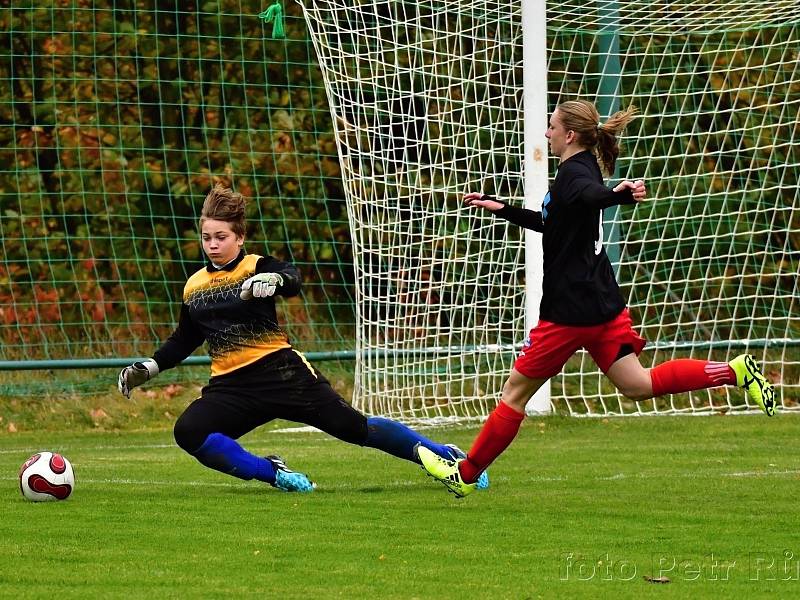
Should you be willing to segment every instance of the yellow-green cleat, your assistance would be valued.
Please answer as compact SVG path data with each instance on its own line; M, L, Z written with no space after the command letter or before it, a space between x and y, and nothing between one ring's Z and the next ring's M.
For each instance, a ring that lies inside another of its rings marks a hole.
M477 491L488 489L490 485L488 473L487 471L483 471L475 482ZM446 447L450 448L451 454L451 458L455 460L464 459L468 456L463 450L454 444L445 444Z
M426 471L428 475L438 480L452 493L457 497L462 498L474 491L477 487L475 483L468 483L464 482L459 472L458 465L463 459L452 460L443 458L421 445L417 445L415 449L423 469Z
M764 376L759 366L751 354L743 354L736 357L728 363L731 368L735 373L737 386L744 388L750 399L754 402L769 416L774 416L777 409L774 386Z

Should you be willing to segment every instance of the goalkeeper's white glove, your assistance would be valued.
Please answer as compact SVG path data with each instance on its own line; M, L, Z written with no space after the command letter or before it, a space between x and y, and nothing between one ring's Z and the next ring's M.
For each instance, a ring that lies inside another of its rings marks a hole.
M159 372L158 364L152 358L141 362L136 362L120 371L118 379L118 391L129 399L132 389L139 386L150 379L156 376Z
M283 285L283 279L281 275L274 273L261 273L255 275L244 281L241 287L240 298L243 300L248 300L254 297L259 298L269 297L274 295L278 287Z

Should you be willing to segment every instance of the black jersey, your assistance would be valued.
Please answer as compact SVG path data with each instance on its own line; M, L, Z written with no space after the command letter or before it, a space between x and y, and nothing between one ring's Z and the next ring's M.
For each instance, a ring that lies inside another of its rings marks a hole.
M265 257L241 252L235 260L221 268L209 264L191 276L185 284L179 323L172 335L155 353L153 358L162 371L178 364L204 342L208 343L208 353L212 360L211 376L223 375L255 362L271 353L291 346L287 334L279 327L274 297L240 299L241 286L245 280L258 273L279 273L284 282L276 291L276 295L295 296L300 292L301 278L296 267L269 256Z
M603 247L603 209L616 205L636 203L630 190L614 192L603 184L602 174L594 154L587 150L574 155L561 163L540 212L506 205L495 214L517 225L543 233L543 294L540 306L540 319L560 324L579 326L597 325L610 321L624 309L626 304L621 295L611 264Z

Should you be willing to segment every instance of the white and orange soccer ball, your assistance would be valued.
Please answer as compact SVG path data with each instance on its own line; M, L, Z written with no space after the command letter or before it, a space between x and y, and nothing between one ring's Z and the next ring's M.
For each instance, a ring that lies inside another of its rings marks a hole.
M19 473L19 480L21 492L26 499L36 502L46 501L65 500L70 496L74 488L75 480L72 465L66 458L57 453L43 451L35 454L28 459L22 466Z

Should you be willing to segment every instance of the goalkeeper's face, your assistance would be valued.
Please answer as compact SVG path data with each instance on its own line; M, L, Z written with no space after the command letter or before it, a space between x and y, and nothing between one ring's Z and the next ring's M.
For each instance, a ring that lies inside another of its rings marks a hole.
M201 238L203 249L208 258L216 265L223 265L235 259L238 255L244 241L243 236L239 236L234 233L231 228L231 224L225 221L208 219L203 222L201 232Z

